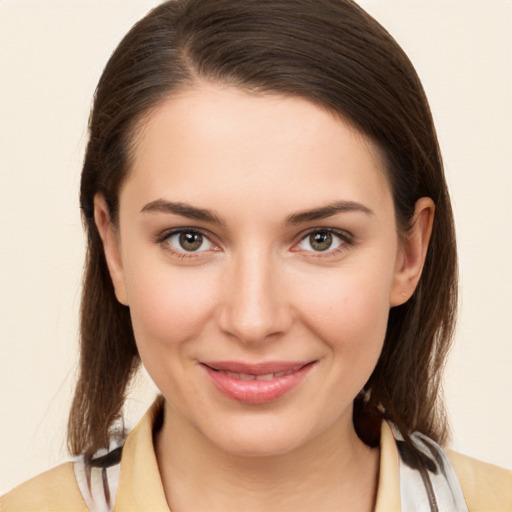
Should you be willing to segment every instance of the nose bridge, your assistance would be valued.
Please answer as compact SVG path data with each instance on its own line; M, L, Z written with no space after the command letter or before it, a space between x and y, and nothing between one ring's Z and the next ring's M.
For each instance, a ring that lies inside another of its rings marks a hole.
M225 294L220 317L222 330L236 337L244 343L252 343L264 341L270 336L284 332L288 328L290 316L284 299L285 295L279 286L279 277L280 271L277 259L272 252L254 248L233 255L233 257L226 280Z

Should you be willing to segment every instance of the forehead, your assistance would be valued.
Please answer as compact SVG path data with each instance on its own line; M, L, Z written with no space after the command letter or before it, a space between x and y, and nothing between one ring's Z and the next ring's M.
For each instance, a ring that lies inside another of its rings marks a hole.
M301 98L269 94L253 94L231 87L204 85L170 97L151 112L144 120L137 131L131 170L126 183L132 182L140 197L149 200L165 196L180 200L182 195L191 200L195 198L209 202L237 197L245 195L259 198L259 204L278 201L292 210L295 202L300 201L302 207L317 206L318 202L335 201L340 199L381 201L383 195L389 196L389 189L383 165L376 147L356 129L329 111Z

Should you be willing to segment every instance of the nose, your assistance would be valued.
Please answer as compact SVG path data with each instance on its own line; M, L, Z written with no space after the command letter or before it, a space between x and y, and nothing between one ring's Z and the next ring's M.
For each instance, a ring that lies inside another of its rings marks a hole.
M260 344L287 332L292 324L293 318L290 302L283 284L283 273L279 265L271 255L256 251L233 258L224 276L223 289L223 297L218 314L218 321L221 330L245 344Z

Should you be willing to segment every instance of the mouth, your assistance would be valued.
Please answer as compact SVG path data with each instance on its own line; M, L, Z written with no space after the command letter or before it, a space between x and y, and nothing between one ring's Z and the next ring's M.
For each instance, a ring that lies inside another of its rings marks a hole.
M307 362L270 362L258 364L250 364L239 362L202 362L201 364L218 390L231 399L253 405L266 403L277 399L289 392L298 385L317 361L309 361Z

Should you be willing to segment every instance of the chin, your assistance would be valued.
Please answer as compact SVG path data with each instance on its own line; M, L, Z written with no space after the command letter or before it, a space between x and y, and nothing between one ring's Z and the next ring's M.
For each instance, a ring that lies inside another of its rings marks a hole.
M271 435L267 434L256 436L238 435L233 435L224 439L212 440L221 450L234 456L255 458L280 456L294 451L303 444L298 440L291 439L289 435L280 436L278 435Z
M269 457L283 455L294 451L306 445L319 435L318 426L308 425L307 421L298 422L297 419L273 418L263 414L258 417L253 416L244 418L237 418L218 426L215 430L208 428L201 432L204 436L219 449L234 456L255 457Z

